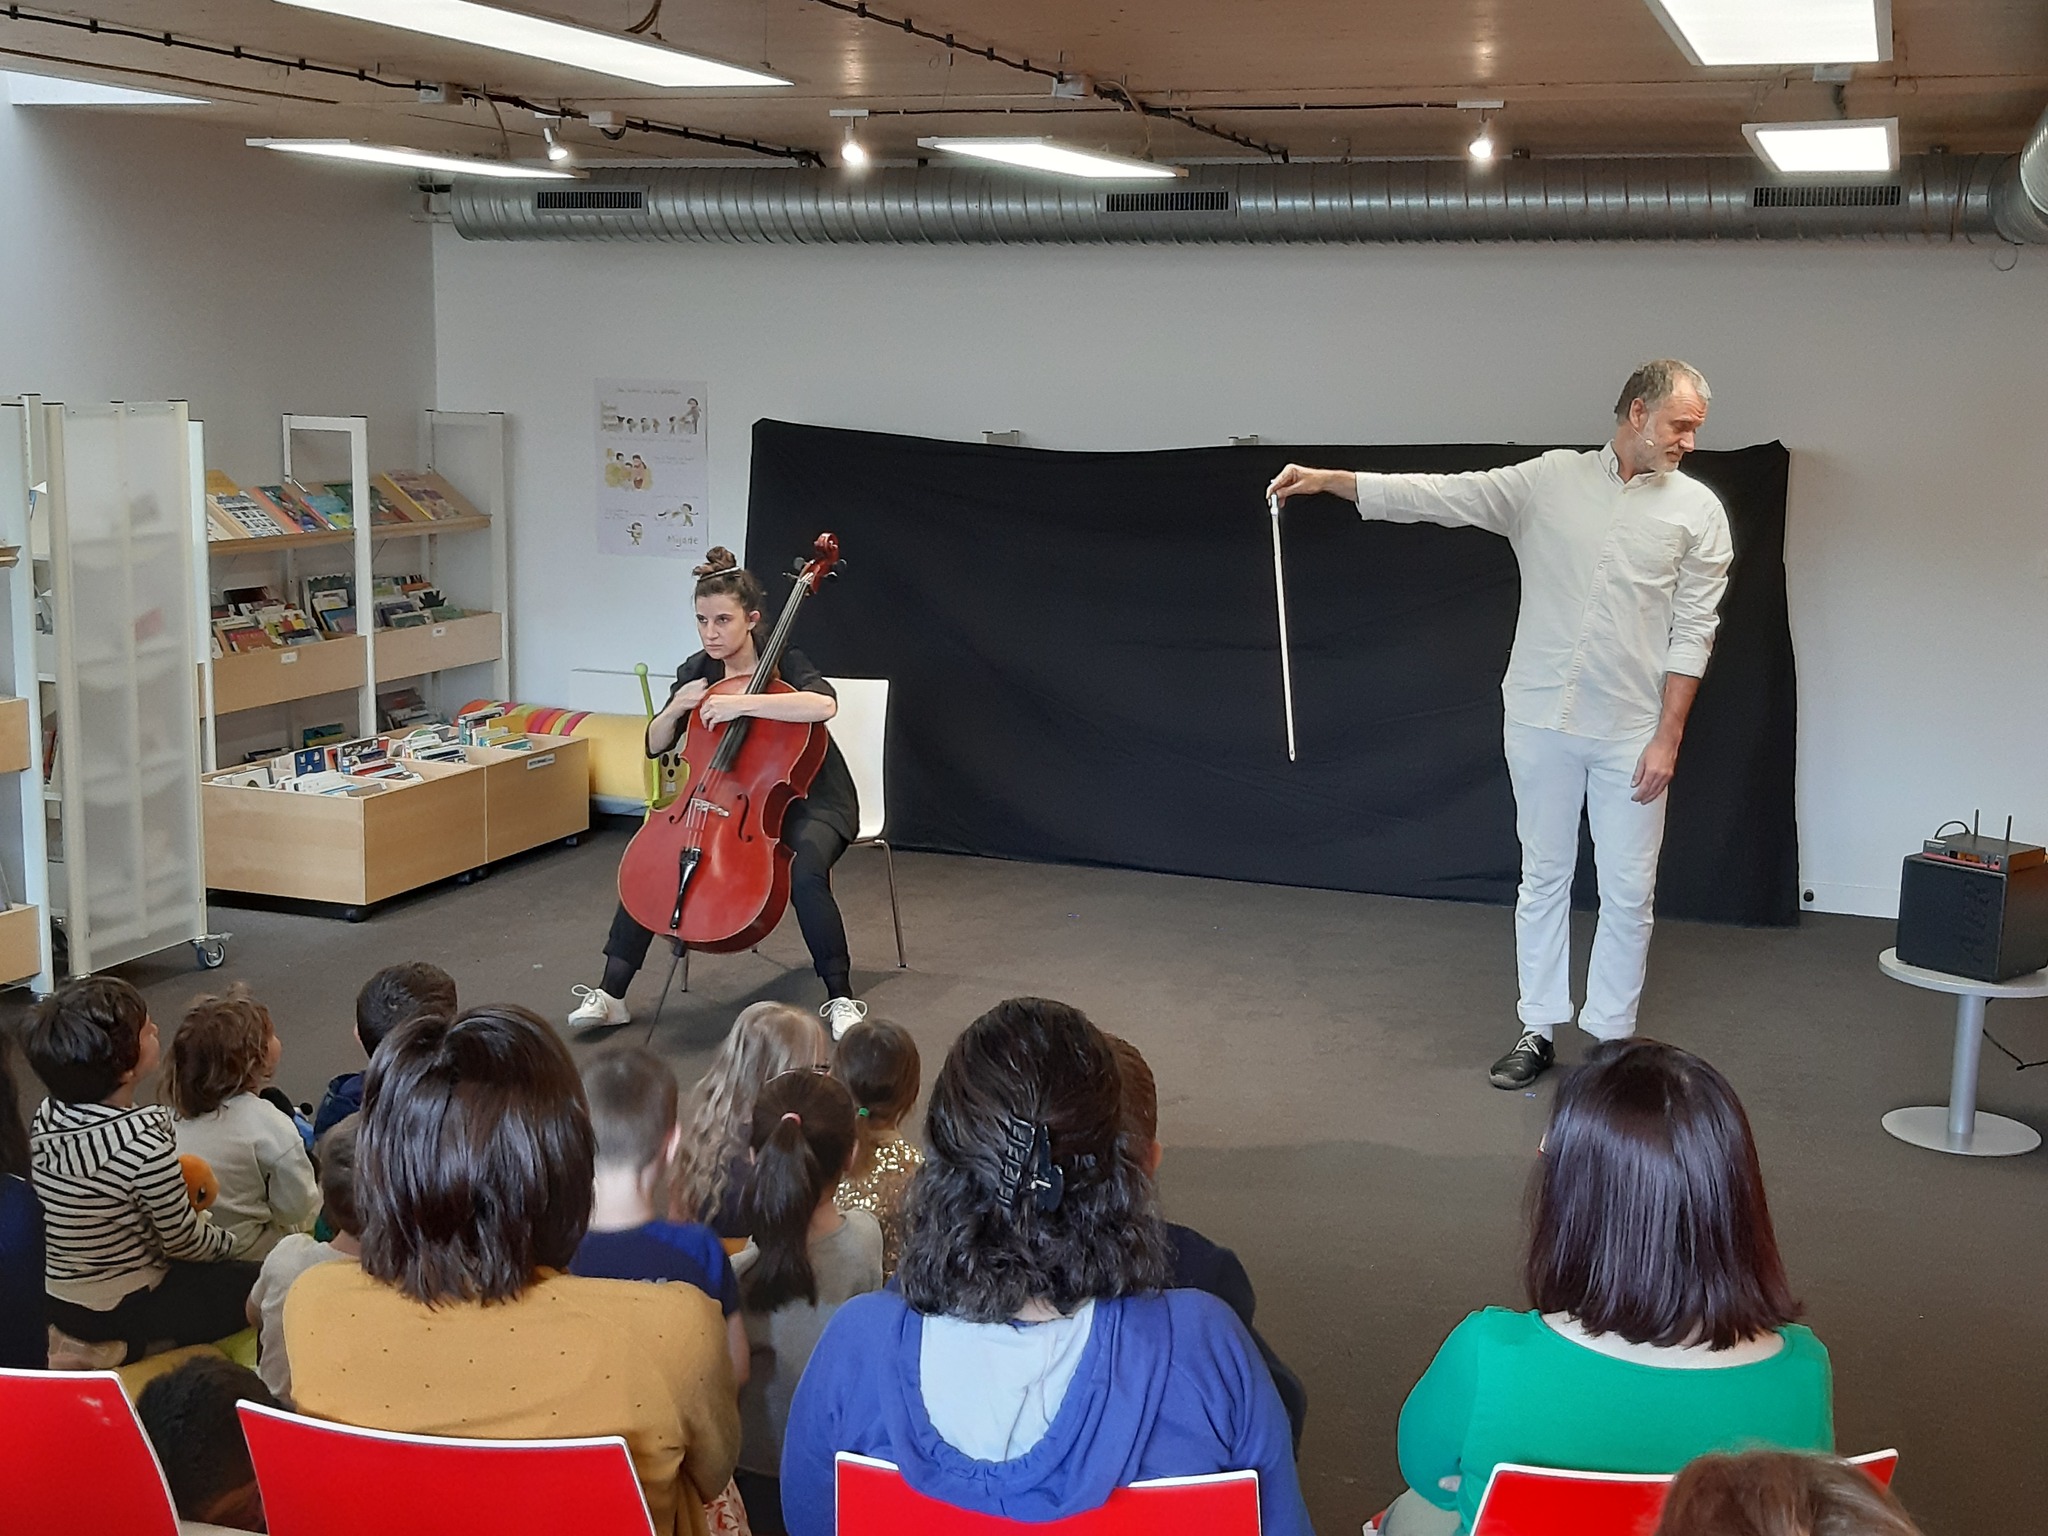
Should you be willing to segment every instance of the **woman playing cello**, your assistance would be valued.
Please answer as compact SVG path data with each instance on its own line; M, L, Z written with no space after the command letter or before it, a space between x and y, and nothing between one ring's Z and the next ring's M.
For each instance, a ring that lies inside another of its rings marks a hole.
M796 692L757 693L707 692L714 683L752 677L759 659L756 641L766 595L761 583L724 548L713 548L696 572L695 616L702 649L680 665L666 704L647 727L645 746L650 758L674 749L694 710L706 726L745 716L804 723L829 721L838 710L833 686L797 648L786 648L776 671ZM858 830L858 805L852 777L836 744L830 745L805 798L789 805L780 838L792 853L790 898L817 973L829 996L820 1011L836 1038L866 1014L866 1006L852 996L849 950L843 920L831 889L829 873ZM581 1001L567 1019L571 1027L611 1026L631 1021L623 995L646 957L653 933L619 906L605 946L605 966L600 986L572 988Z

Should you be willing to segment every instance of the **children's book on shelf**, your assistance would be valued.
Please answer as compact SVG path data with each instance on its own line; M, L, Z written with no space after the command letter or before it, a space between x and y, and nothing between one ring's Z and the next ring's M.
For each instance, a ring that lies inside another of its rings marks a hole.
M280 484L250 487L249 495L263 503L281 523L294 532L312 533L333 531L333 524L291 486Z
M280 488L292 501L316 516L331 530L346 531L353 528L353 520L348 497L334 495L332 487L309 486L293 480L287 480Z
M301 588L304 608L317 628L328 634L354 634L354 577L343 573L304 577ZM346 627L342 627L341 615L346 615Z
M396 505L419 521L443 521L477 517L481 515L445 478L434 472L392 471L378 477Z
M288 523L273 515L267 505L243 492L233 479L220 471L208 471L205 480L205 498L207 510L209 542L247 538L280 536L295 529Z
M212 623L215 640L228 651L235 652L313 643L322 638L321 633L303 610L282 600L268 585L224 589L221 602L212 609Z
M370 520L373 526L403 525L416 521L398 507L380 484L378 478L370 482L371 515ZM327 494L352 513L354 496L352 482L348 481L328 482L324 489Z
M349 739L347 727L341 721L302 728L301 734L301 747L324 747L338 744Z

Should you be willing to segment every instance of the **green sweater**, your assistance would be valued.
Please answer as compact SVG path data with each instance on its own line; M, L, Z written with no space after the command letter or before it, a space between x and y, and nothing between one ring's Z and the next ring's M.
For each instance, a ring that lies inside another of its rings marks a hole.
M1826 1350L1807 1327L1784 1327L1784 1348L1753 1364L1715 1368L1658 1367L1610 1357L1554 1333L1536 1313L1490 1308L1467 1317L1453 1330L1401 1409L1398 1438L1400 1468L1410 1487L1439 1508L1459 1510L1461 1531L1469 1530L1494 1465L1505 1462L1585 1471L1672 1473L1700 1454L1762 1446L1807 1451L1832 1451L1831 1372ZM1440 1480L1454 1475L1462 1479L1455 1494L1442 1488Z

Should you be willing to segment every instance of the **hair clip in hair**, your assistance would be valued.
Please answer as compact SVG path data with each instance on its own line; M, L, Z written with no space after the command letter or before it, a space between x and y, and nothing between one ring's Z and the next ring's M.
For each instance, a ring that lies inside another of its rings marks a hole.
M1028 1197L1042 1214L1057 1210L1064 1196L1065 1175L1051 1155L1049 1128L1011 1115L1006 1120L1001 1151L1004 1201L1015 1210Z
M803 1122L800 1114L795 1111L784 1112L781 1118L784 1121L795 1121L801 1130Z
M856 1109L856 1118L868 1118L872 1114L868 1106L861 1106Z

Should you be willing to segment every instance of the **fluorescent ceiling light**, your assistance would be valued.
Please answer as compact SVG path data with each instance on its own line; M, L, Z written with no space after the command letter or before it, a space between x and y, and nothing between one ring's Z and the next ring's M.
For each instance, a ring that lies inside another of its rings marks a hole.
M1890 0L1645 0L1693 64L1705 66L1782 65L1874 62L1892 57Z
M365 144L338 140L252 138L245 141L249 146L342 160L505 179L577 179L574 172L513 162L484 160L458 155L446 155L402 147Z
M4 72L4 94L14 105L145 106L206 105L205 99L47 75Z
M789 85L784 79L693 55L635 38L463 0L281 0L298 7L476 45L662 87L752 87Z
M1185 168L1160 165L1130 157L1070 147L1047 138L958 138L938 137L918 139L920 147L1068 176L1096 179L1173 178L1186 175Z
M1886 119L1744 125L1743 131L1757 153L1773 170L1783 174L1886 174L1898 169L1898 119Z

